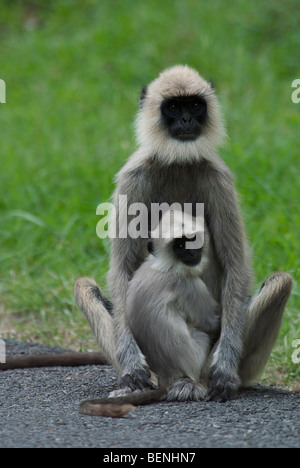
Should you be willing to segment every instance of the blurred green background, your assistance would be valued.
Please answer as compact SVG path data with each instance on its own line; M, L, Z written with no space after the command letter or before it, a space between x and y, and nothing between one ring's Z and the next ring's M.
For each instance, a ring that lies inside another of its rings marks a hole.
M104 285L110 245L96 237L96 205L109 199L114 187L114 175L135 148L132 123L137 109L141 86L154 79L161 70L176 63L186 63L214 82L226 117L229 139L221 154L235 175L246 225L253 251L257 285L272 271L285 270L293 276L295 281L278 342L264 376L272 382L295 386L300 378L300 364L292 363L292 341L300 338L299 300L299 237L300 233L299 202L300 177L299 172L300 106L291 101L291 82L300 76L300 12L298 0L249 1L195 0L136 1L132 0L54 0L50 1L0 0L0 78L6 81L6 103L0 105L0 336L9 336L79 349L98 349L88 325L73 302L73 284L80 275L89 275Z

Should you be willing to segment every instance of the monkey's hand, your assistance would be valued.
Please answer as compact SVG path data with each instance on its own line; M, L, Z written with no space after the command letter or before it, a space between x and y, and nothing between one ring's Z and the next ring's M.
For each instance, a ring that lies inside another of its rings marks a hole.
M138 390L143 391L157 388L157 386L151 379L151 373L148 367L147 368L139 369L126 374L122 375L119 381L119 388L128 388L132 391Z
M211 369L211 380L210 389L207 395L208 400L215 401L224 402L235 397L237 393L238 389L240 385L240 380L238 376L235 372L230 372L222 371L216 363Z
M133 371L130 373L124 374L119 378L118 385L118 389L113 391L108 395L111 397L122 396L135 392L140 392L144 391L157 389L158 387L156 382L151 379L155 379L148 368L144 368L142 369Z

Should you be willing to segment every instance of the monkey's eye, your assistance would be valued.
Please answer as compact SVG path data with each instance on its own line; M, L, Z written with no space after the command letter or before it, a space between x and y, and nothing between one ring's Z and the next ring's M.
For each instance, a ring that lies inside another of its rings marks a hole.
M178 108L175 103L170 103L168 107L168 111L171 113L176 113L178 109Z
M180 241L177 245L177 248L180 249L185 249L185 242L184 241Z
M198 114L199 113L203 112L204 108L204 107L203 103L198 101L197 99L196 101L194 101L191 105L191 109L193 112Z

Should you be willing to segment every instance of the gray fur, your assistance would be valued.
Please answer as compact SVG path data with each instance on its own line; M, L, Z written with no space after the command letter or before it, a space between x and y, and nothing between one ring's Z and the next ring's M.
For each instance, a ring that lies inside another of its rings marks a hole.
M129 204L142 201L150 209L151 202L168 203L200 202L205 204L205 216L212 243L212 259L209 267L203 276L203 280L215 301L222 305L222 326L218 342L206 363L207 373L210 378L210 398L223 401L233 396L241 383L252 380L265 363L275 342L284 308L291 291L292 282L289 275L282 273L272 276L261 291L250 300L253 279L247 240L238 205L238 199L231 172L216 152L225 134L218 102L214 90L193 70L186 66L177 66L163 72L148 88L138 115L136 125L139 148L129 159L116 177L117 186L114 194L115 206L118 207L118 195L127 195ZM150 377L150 369L130 330L126 318L126 297L130 280L147 257L147 243L146 239L112 238L110 267L108 279L114 309L112 347L106 349L106 355L110 354L110 362L117 361L120 368L120 388L127 391L154 387ZM165 97L191 95L197 92L207 100L208 122L201 135L194 141L178 141L169 137L166 129L161 125L160 104ZM103 300L91 324L96 333L100 348L104 340L107 344L107 328L105 324L102 336L100 329L108 320L108 313L103 310ZM85 294L78 304L87 315L93 314L93 308L87 302L89 297ZM266 336L260 336L257 327L270 331ZM248 367L244 364L251 362L251 354L255 356L255 363ZM184 359L179 352L178 361ZM256 335L262 340L257 344ZM82 292L76 292L77 299Z
M200 264L194 267L186 266L181 262L177 260L173 252L167 248L173 239L153 239L154 247L154 255L150 255L135 273L129 284L126 303L126 316L128 325L147 361L151 369L157 375L159 386L168 387L173 384L168 399L182 399L184 394L186 400L204 398L204 385L199 383L202 376L202 370L211 349L211 338L219 332L220 324L220 307L202 280L203 272L210 267L210 260L209 237L207 232L205 236L205 243L202 249L202 256ZM188 384L182 389L182 378L187 378L193 382L192 386ZM178 389L174 381L181 379ZM202 391L194 392L198 384ZM176 387L180 394L180 398L176 397ZM169 258L166 262L166 251Z

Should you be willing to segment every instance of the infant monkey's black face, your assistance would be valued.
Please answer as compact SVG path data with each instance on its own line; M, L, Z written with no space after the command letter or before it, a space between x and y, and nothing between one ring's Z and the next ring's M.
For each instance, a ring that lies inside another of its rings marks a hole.
M202 248L192 249L186 249L186 242L191 243L196 241L196 236L190 238L184 237L175 239L173 242L172 247L174 253L176 257L186 265L192 267L197 265L200 263L202 254Z

